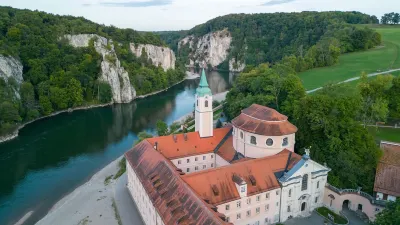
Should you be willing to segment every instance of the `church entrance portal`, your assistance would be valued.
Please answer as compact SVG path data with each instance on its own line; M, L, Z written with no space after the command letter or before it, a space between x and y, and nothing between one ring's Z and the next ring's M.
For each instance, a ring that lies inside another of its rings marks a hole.
M305 211L306 207L306 202L303 202L301 205L301 210L302 212Z

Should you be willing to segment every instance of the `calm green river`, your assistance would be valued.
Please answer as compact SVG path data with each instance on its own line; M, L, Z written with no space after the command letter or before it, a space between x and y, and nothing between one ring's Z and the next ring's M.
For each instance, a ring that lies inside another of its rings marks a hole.
M162 120L170 124L193 110L195 89L200 79L187 80L159 94L127 104L117 104L112 106L62 114L32 123L21 130L17 139L0 144L0 224L13 224L30 211L34 212L25 224L33 224L43 217L57 201L80 185L87 181L95 173L130 149L139 132L143 131L154 132L156 121ZM209 72L207 76L213 94L224 92L230 88L234 78L232 74L217 72Z

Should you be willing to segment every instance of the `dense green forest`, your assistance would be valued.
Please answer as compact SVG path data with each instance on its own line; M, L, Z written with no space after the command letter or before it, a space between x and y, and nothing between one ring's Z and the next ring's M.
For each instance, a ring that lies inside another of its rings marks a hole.
M330 43L339 48L341 53L351 52L355 51L368 49L380 42L380 35L370 29L358 28L350 24L362 24L379 23L379 21L375 16L371 16L357 12L302 12L300 13L274 13L252 14L234 14L218 17L196 27L186 32L182 31L176 32L161 32L161 38L173 48L176 48L178 41L187 35L195 35L194 41L196 46L196 38L206 34L227 28L232 36L231 48L229 51L228 59L220 65L219 69L228 69L228 63L229 59L234 58L246 63L246 65L255 66L265 62L274 63L282 59L284 56L293 55L304 58L309 49L315 46L314 52L319 50L322 53L329 52ZM177 52L177 58L183 62L187 63L190 51L187 44ZM325 62L314 66L326 66ZM322 59L325 54L321 54ZM311 51L310 54L316 54Z
M183 78L183 69L165 71L155 66L144 56L136 57L128 50L129 42L162 46L166 46L157 34L140 32L130 29L120 29L113 26L106 26L94 23L81 17L60 16L38 11L23 10L6 7L0 7L0 55L14 57L22 63L24 83L20 86L20 93L14 91L19 89L17 82L11 78L6 80L0 77L0 134L9 133L21 122L29 121L38 117L50 114L55 111L86 105L111 102L112 93L108 83L98 81L100 70L101 57L95 50L92 44L86 48L74 48L66 41L59 38L67 34L96 34L120 43L114 46L122 64L130 74L131 81L139 94L144 94L163 89Z

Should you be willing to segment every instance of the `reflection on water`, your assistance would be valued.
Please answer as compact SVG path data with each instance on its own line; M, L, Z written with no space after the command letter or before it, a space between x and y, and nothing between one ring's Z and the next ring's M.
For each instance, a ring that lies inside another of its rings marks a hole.
M144 130L154 133L156 121L163 120L169 124L193 110L195 88L200 80L188 80L157 95L134 101L128 104L118 104L107 107L66 113L39 121L29 125L21 131L18 138L9 142L0 144L0 224L12 224L29 211L33 210L34 214L25 224L32 224L41 218L57 200L87 180L98 170L117 158L130 148L137 138L136 134ZM226 91L232 84L235 75L225 73L211 72L207 75L211 91L215 94Z

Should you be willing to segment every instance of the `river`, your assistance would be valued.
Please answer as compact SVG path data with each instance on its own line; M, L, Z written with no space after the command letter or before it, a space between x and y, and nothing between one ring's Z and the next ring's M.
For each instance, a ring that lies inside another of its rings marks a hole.
M199 82L199 78L195 80L187 80L159 94L142 99L136 100L128 104L116 104L111 106L67 113L44 119L30 124L21 130L18 137L10 142L0 143L0 224L13 224L28 212L33 211L32 215L24 224L33 224L43 217L54 204L64 196L89 179L92 175L131 148L139 132L146 131L154 133L156 121L163 120L169 124L187 114L193 111L195 90ZM234 78L233 74L218 72L208 72L207 77L213 94L224 92L230 88Z

